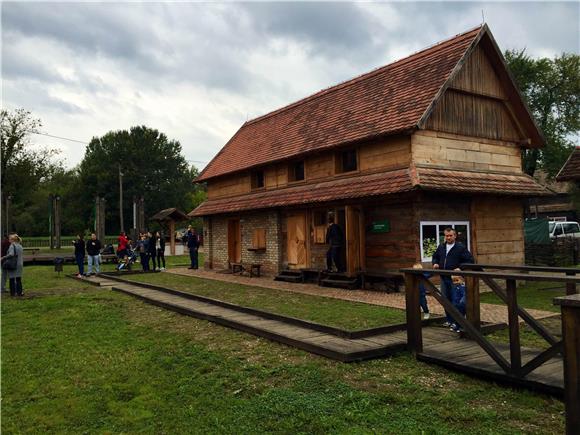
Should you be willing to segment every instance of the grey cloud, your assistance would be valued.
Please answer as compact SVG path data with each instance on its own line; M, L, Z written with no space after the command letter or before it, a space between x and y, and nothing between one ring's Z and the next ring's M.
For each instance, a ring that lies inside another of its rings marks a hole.
M75 104L54 96L50 94L45 85L36 81L22 80L15 81L11 80L4 80L2 85L3 89L4 99L10 102L17 102L16 107L22 107L33 112L35 116L47 112L53 112L68 115L81 115L86 113L85 109Z

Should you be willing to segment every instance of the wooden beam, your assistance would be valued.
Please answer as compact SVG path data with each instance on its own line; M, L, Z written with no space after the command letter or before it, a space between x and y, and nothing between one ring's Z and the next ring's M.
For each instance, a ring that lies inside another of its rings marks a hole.
M408 349L414 356L423 351L422 333L421 324L421 317L419 299L419 277L415 275L405 274L405 286L406 308L407 337Z
M519 322L517 298L517 288L515 280L510 279L506 281L507 304L508 310L509 337L510 343L510 354L511 370L514 375L518 374L521 367L521 350L520 345Z

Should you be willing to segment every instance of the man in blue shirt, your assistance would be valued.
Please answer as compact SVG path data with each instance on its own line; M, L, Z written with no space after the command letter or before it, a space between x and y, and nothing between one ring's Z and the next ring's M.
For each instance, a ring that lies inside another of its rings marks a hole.
M432 258L433 269L454 270L459 270L460 265L464 263L475 263L472 255L466 247L460 242L456 241L457 235L455 229L449 227L444 230L445 243L439 245ZM452 304L454 300L453 288L451 276L441 276L441 292ZM452 316L445 309L446 319L444 326L450 327L456 323Z

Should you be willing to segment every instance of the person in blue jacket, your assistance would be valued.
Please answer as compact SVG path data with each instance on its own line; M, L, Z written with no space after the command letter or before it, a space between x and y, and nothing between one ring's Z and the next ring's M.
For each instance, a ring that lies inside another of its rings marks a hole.
M197 235L195 229L194 230L191 225L188 227L188 231L186 235L187 239L187 246L189 251L190 257L190 267L187 269L198 269L198 250L200 245L198 236Z
M475 263L474 259L472 255L466 247L461 242L457 241L457 232L452 228L449 227L444 230L445 243L439 245L432 257L432 261L433 269L452 270L460 269L460 265L464 263ZM453 292L452 280L450 275L445 276L441 275L441 292L443 296L453 303L455 299ZM451 327L456 323L452 316L445 309L446 319L444 326Z

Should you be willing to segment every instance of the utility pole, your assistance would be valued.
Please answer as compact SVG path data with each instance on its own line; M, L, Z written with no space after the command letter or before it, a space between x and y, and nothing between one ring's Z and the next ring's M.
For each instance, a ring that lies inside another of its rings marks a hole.
M118 167L119 177L119 204L120 226L120 231L124 233L123 204L123 187L122 180L123 174L121 171L121 166L119 163Z

